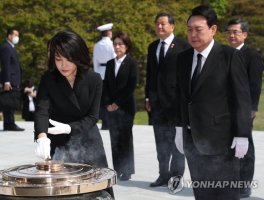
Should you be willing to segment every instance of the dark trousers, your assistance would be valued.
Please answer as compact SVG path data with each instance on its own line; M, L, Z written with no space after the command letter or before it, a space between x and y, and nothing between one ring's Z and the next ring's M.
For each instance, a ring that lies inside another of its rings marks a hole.
M228 154L222 155L205 155L200 153L196 148L193 142L191 131L184 130L184 150L185 154L188 164L193 185L194 196L196 200L240 200L239 191L239 186L232 186L231 181L236 184L239 180L239 159L234 157L234 150L230 150ZM207 186L210 182L211 186Z
M175 176L179 176L177 175L183 176L184 171L185 167L184 155L181 154L177 149L174 141L175 139L176 128L174 126L164 125L153 125L155 138L157 154L157 158L159 162L159 172L161 177L165 179L169 180L170 177Z
M249 146L248 151L244 158L240 159L240 180L243 181L251 181L253 180L255 164L255 152L253 139L252 132L249 138ZM252 119L252 129L253 127L253 120L255 119Z
M112 156L114 169L117 173L118 176L122 175L120 174L126 175L130 175L135 173L134 159L133 138L132 129L133 125L134 115L129 114L119 109L117 111L109 112L107 112L107 119L109 127L110 136L111 142Z
M151 111L149 111L148 113L147 111L148 119L148 125L152 125Z
M13 126L15 123L14 115L14 111L3 111L3 123L4 127Z
M185 160L184 155L183 155L178 151L176 147L175 142L176 129L174 125L168 122L167 123L163 122L162 123L157 119L160 118L160 112L154 109L153 108L151 112L152 114L152 119L154 131L155 141L156 143L157 157L159 164L159 173L161 177L161 178L169 180L170 177L175 176L179 176L177 175L183 176L184 171L185 167Z
M108 129L107 115L106 117L107 113L107 111L105 106L101 105L100 104L99 115L100 120L101 118L102 123L102 127L100 128L107 129Z

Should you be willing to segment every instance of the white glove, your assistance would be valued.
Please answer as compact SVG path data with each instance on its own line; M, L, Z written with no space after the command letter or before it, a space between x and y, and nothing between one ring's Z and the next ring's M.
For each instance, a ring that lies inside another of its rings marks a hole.
M35 152L36 156L37 156L44 160L52 158L50 156L50 144L51 142L49 138L45 137L40 137L42 138L37 139L37 146Z
M175 142L177 148L180 153L184 154L183 145L183 138L182 127L176 127L176 131Z
M62 123L55 121L51 119L49 119L49 122L55 127L48 128L48 133L55 135L60 134L69 134L71 131L71 127L67 124Z
M249 144L248 139L249 138L241 137L234 137L231 147L231 149L235 148L235 157L239 158L239 159L244 157L247 153Z

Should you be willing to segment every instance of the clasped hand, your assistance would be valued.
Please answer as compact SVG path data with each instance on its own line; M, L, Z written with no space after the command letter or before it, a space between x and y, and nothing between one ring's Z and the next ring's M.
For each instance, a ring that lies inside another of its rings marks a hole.
M113 103L107 106L107 111L111 112L115 111L119 109L118 105L115 103Z
M50 124L51 124L55 127L52 127L48 128L48 133L51 134L55 135L60 134L69 134L71 132L71 128L70 125L55 121L51 119L49 119Z
M238 159L242 158L247 154L249 142L248 143L248 138L242 137L234 137L231 147L231 149L234 149L235 147L235 157L240 158Z

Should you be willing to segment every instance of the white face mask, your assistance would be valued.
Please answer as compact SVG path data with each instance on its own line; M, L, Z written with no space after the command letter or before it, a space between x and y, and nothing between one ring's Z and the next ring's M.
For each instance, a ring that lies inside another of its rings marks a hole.
M12 42L14 45L18 44L19 40L19 38L20 37L17 36L13 37Z

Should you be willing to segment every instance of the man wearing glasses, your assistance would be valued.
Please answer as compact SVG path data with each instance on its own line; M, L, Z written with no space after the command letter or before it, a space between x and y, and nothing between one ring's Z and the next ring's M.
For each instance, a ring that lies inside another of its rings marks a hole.
M240 19L233 19L228 22L227 29L227 38L230 46L237 49L242 51L245 60L249 83L250 88L251 102L251 108L252 128L253 126L253 121L256 115L258 108L259 100L261 91L262 79L262 73L264 66L260 54L254 49L248 47L245 43L245 41L248 35L249 27L248 22L244 20ZM249 147L247 155L242 159L240 161L240 181L252 181L254 173L254 164L255 160L254 145L253 143L252 132L249 138ZM241 188L240 191L240 197L242 198L249 197L251 193L251 188Z

